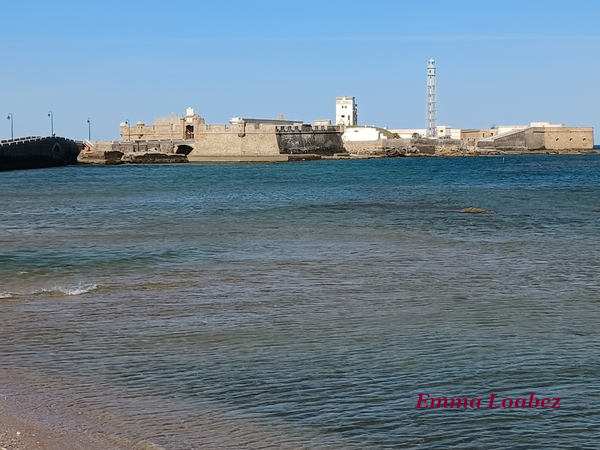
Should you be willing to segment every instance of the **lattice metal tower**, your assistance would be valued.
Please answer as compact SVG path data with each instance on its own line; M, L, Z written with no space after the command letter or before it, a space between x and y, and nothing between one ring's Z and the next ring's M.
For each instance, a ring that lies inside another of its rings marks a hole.
M437 134L436 99L436 72L435 61L431 58L428 62L427 75L427 127L427 138L435 138Z

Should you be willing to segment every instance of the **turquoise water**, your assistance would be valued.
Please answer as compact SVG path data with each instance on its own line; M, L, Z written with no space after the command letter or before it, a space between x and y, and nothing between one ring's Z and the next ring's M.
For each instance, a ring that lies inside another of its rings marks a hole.
M0 356L1 394L17 396L26 391L25 405L52 404L51 418L37 410L24 411L36 419L106 434L124 445L142 441L150 448L174 449L217 448L397 449L408 448L596 448L600 429L600 292L597 272L600 266L600 158L596 156L517 156L480 158L409 158L269 164L77 167L3 173L0 178ZM415 409L419 393L439 397L498 398L528 397L533 392L537 398L562 398L560 409ZM497 211L495 215L463 214L460 209L473 206Z

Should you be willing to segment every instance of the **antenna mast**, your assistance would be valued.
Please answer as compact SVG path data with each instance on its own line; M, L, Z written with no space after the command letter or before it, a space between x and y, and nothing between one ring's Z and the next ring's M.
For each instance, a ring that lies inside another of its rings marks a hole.
M430 59L428 62L427 75L428 73L427 80L427 138L435 138L437 135L436 98L436 69L434 60Z

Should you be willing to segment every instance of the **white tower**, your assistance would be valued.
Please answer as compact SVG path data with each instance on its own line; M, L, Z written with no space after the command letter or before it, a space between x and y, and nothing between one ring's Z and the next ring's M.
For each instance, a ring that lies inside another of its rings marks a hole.
M353 126L357 125L357 106L355 102L355 97L350 97L345 96L343 97L336 97L336 115L335 124L338 125Z
M427 81L427 136L429 138L435 138L437 134L436 101L436 69L434 60L430 59L428 62L427 74L428 72Z

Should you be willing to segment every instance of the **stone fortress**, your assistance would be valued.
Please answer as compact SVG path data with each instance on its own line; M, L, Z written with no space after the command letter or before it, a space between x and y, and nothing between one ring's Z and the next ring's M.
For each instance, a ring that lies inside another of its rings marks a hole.
M527 126L503 126L486 129L453 129L448 126L437 126L437 135L434 139L424 137L427 129L392 129L357 125L357 108L354 97L337 97L335 126L330 120L315 121L311 124L288 120L282 115L275 119L232 118L228 124L209 124L191 108L187 108L186 115L156 118L151 126L139 121L133 126L125 122L120 124L121 141L106 141L86 142L84 151L80 154L79 162L93 164L203 162L220 162L282 161L320 159L363 158L390 156L456 156L535 153L586 153L594 150L593 128L589 127L572 127L544 122L534 122Z
M332 125L330 120L317 121L312 124L306 124L301 121L289 121L281 114L278 119L254 119L233 117L228 124L206 124L204 118L194 112L194 108L188 108L185 116L181 117L173 114L169 117L156 118L151 126L140 121L134 126L124 122L120 124L121 141L113 142L88 142L79 162L102 163L102 159L111 159L113 163L118 163L114 158L119 158L124 162L171 162L234 161L239 162L262 161L285 161L297 159L308 159L333 158L346 154L342 139L343 126Z
M171 162L236 161L281 161L315 159L361 158L389 156L453 156L536 153L586 153L594 150L593 128L589 127L573 127L545 122L533 122L528 125L492 127L488 129L454 129L449 126L437 125L436 86L435 60L430 59L427 68L427 123L424 129L391 129L358 125L358 108L354 97L346 96L336 98L334 122L322 120L308 124L301 121L286 120L282 114L276 119L232 118L228 124L209 124L190 107L185 115L156 118L151 126L141 121L133 126L129 122L120 123L120 141L104 142L86 142L78 160L81 163L102 164Z

